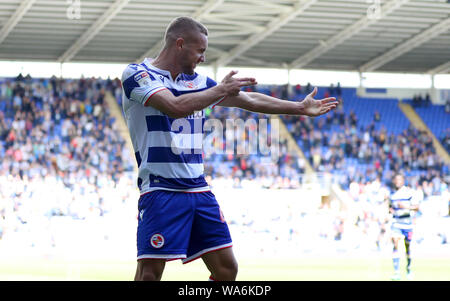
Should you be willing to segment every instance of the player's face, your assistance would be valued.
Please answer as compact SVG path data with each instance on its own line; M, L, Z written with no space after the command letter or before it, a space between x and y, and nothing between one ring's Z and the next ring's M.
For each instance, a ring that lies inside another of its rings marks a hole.
M182 72L186 74L193 74L195 69L197 65L205 61L205 54L207 47L208 43L207 36L203 34L198 33L189 40L185 41L183 49L181 56L181 62Z
M397 189L400 188L404 185L404 180L403 176L399 175L397 175L394 179L394 183Z

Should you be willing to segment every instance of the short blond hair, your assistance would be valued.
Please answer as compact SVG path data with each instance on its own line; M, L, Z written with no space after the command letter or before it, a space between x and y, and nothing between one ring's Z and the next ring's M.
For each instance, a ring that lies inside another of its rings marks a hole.
M188 41L195 33L201 33L208 36L208 31L206 27L201 23L190 17L182 16L183 17L178 17L171 21L166 30L165 35L165 41L166 45L167 45L179 38L183 38Z

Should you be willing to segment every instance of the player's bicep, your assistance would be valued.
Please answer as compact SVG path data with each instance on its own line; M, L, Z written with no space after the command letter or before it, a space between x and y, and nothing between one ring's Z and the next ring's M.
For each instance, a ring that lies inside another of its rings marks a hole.
M177 110L175 96L167 89L163 89L151 94L146 100L144 104L146 106L151 106L156 109L169 116L174 115Z
M146 86L142 87L138 87L134 88L132 92L131 91L130 99L134 101L138 102L145 106L148 106L150 102L150 99L152 99L154 95L164 91L168 91L167 88L158 86L159 87L155 87Z

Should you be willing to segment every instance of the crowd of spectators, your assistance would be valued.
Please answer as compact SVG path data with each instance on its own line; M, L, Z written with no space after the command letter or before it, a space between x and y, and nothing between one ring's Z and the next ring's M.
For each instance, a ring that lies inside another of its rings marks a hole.
M50 79L4 81L0 86L1 91L0 106L2 108L0 116L1 132L1 152L3 159L3 169L9 170L12 175L26 173L32 177L37 170L28 166L35 164L41 173L51 172L67 177L74 173L80 176L94 177L99 173L110 174L115 181L123 171L131 171L132 166L127 158L124 139L118 133L114 118L110 115L108 107L104 100L105 94L104 81L94 79L65 80L54 77Z
M112 187L129 178L128 173L133 171L135 162L117 128L117 124L111 115L105 99L105 92L108 86L104 80L92 78L72 80L53 77L49 79L33 79L29 76L5 79L0 82L0 155L1 159L0 178L0 238L7 227L18 228L14 220L24 224L28 221L22 213L25 209L34 207L45 208L45 212L36 211L49 217L65 215L78 219L84 218L89 213L103 215L112 201L103 191L104 187ZM123 191L125 196L133 191L131 186ZM122 198L121 193L116 193L116 197ZM62 193L48 193L55 190Z
M376 131L373 123L364 128L359 128L357 116L352 113L346 115L340 107L335 112L329 113L325 119L314 119L305 117L295 118L286 115L283 120L292 125L291 131L296 140L300 142L312 165L317 171L321 171L335 173L340 171L348 176L342 184L346 188L351 181L365 182L373 180L378 176L384 180L389 179L389 174L397 172L403 172L410 177L411 182L427 180L436 176L443 181L445 176L449 173L449 168L435 151L431 137L426 132L410 127L406 129L399 135L389 134L385 128ZM363 170L354 170L352 161L367 168ZM332 124L340 126L341 131L330 131Z

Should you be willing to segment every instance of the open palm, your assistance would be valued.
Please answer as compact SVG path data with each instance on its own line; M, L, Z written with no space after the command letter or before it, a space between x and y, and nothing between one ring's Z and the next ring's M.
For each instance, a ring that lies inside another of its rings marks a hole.
M317 87L315 87L313 91L309 94L306 97L301 103L303 104L304 108L304 114L311 117L318 116L322 115L337 107L338 103L338 102L335 97L330 97L322 99L317 100L315 99L314 98L317 93Z

